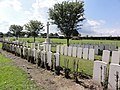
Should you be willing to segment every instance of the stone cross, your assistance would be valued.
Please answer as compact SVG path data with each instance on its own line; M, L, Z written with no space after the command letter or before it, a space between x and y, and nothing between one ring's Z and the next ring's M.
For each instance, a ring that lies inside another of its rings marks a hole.
M47 23L47 40L49 37L49 25L50 25L48 21Z

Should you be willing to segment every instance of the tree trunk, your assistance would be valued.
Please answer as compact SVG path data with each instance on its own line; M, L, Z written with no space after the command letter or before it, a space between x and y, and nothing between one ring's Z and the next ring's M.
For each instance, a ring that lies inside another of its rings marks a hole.
M34 37L34 44L35 42L35 35Z
M18 36L16 34L16 40L18 40Z
M69 38L67 36L67 46L69 46Z

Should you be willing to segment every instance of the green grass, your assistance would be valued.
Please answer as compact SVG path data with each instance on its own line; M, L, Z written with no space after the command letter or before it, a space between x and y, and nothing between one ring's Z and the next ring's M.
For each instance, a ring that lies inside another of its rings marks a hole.
M64 67L65 65L64 66L64 61L65 59L69 59L69 67L71 70L72 72L73 70L73 64L74 60L79 60L79 72L82 72L92 77L93 73L93 64L94 62L90 60L81 59L73 57L60 55L60 66Z
M0 48L2 48L2 43L0 43Z
M104 44L111 44L112 43L118 45L120 48L120 41L118 40L71 40L70 38L70 44L100 44L102 42ZM66 39L60 39L52 38L50 39L52 43L60 43L58 44L62 43L60 44L66 44ZM24 41L26 41L33 42L33 38L19 38L19 40ZM45 38L36 38L36 42L40 42L41 43L45 41ZM12 40L16 38L10 38Z
M7 58L2 55L0 55L0 90L42 90L41 88L37 86L34 82L29 79L28 80L28 76L24 71L17 67L18 66L13 65L12 60L11 60Z

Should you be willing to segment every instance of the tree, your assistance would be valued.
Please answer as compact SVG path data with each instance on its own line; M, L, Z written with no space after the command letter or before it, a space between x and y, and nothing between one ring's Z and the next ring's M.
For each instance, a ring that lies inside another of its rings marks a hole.
M39 22L41 21L33 20L31 20L26 24L25 25L26 30L28 30L28 33L32 34L30 35L34 37L34 43L35 41L35 36L36 38L42 29L43 31L43 26L44 28L43 23Z
M19 36L20 36L21 32L23 29L23 27L19 25L14 25L16 24L12 25L9 27L9 31L16 37L17 40Z
M1 31L0 33L0 38L3 38L3 34L4 35Z
M77 30L74 30L72 34L72 36L78 36L79 34Z
M55 34L51 33L50 32L49 37L54 37L54 35Z
M69 47L69 40L74 31L79 30L81 27L82 26L79 22L83 21L85 18L83 17L84 13L84 7L83 9L84 3L83 1L77 2L73 2L63 1L65 2L55 4L54 7L49 9L49 15L50 19L54 20L53 21L52 23L57 25L57 26L61 32L67 39L67 44ZM79 23L80 25L77 24Z
M57 37L59 36L58 33L55 33L54 36Z
M9 31L3 35L5 35L5 37L13 37L13 34Z

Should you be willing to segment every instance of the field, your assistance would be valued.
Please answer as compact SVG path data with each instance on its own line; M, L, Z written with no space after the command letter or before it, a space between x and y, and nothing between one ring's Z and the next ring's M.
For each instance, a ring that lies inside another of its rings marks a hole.
M70 44L101 44L99 43L107 44L111 44L111 43L115 44L120 47L120 41L118 40L71 40L70 38ZM59 39L53 38L51 39L50 39L52 43L59 44L66 44L66 39ZM33 42L33 38L19 38L20 41L26 41ZM36 42L40 42L41 43L45 41L45 38L36 38ZM10 38L11 40L15 40L15 38Z
M4 56L0 54L0 90L42 90L40 87L36 86L36 84L32 81L29 79L28 80L28 75L22 70L15 65L14 64L12 60L7 58Z

